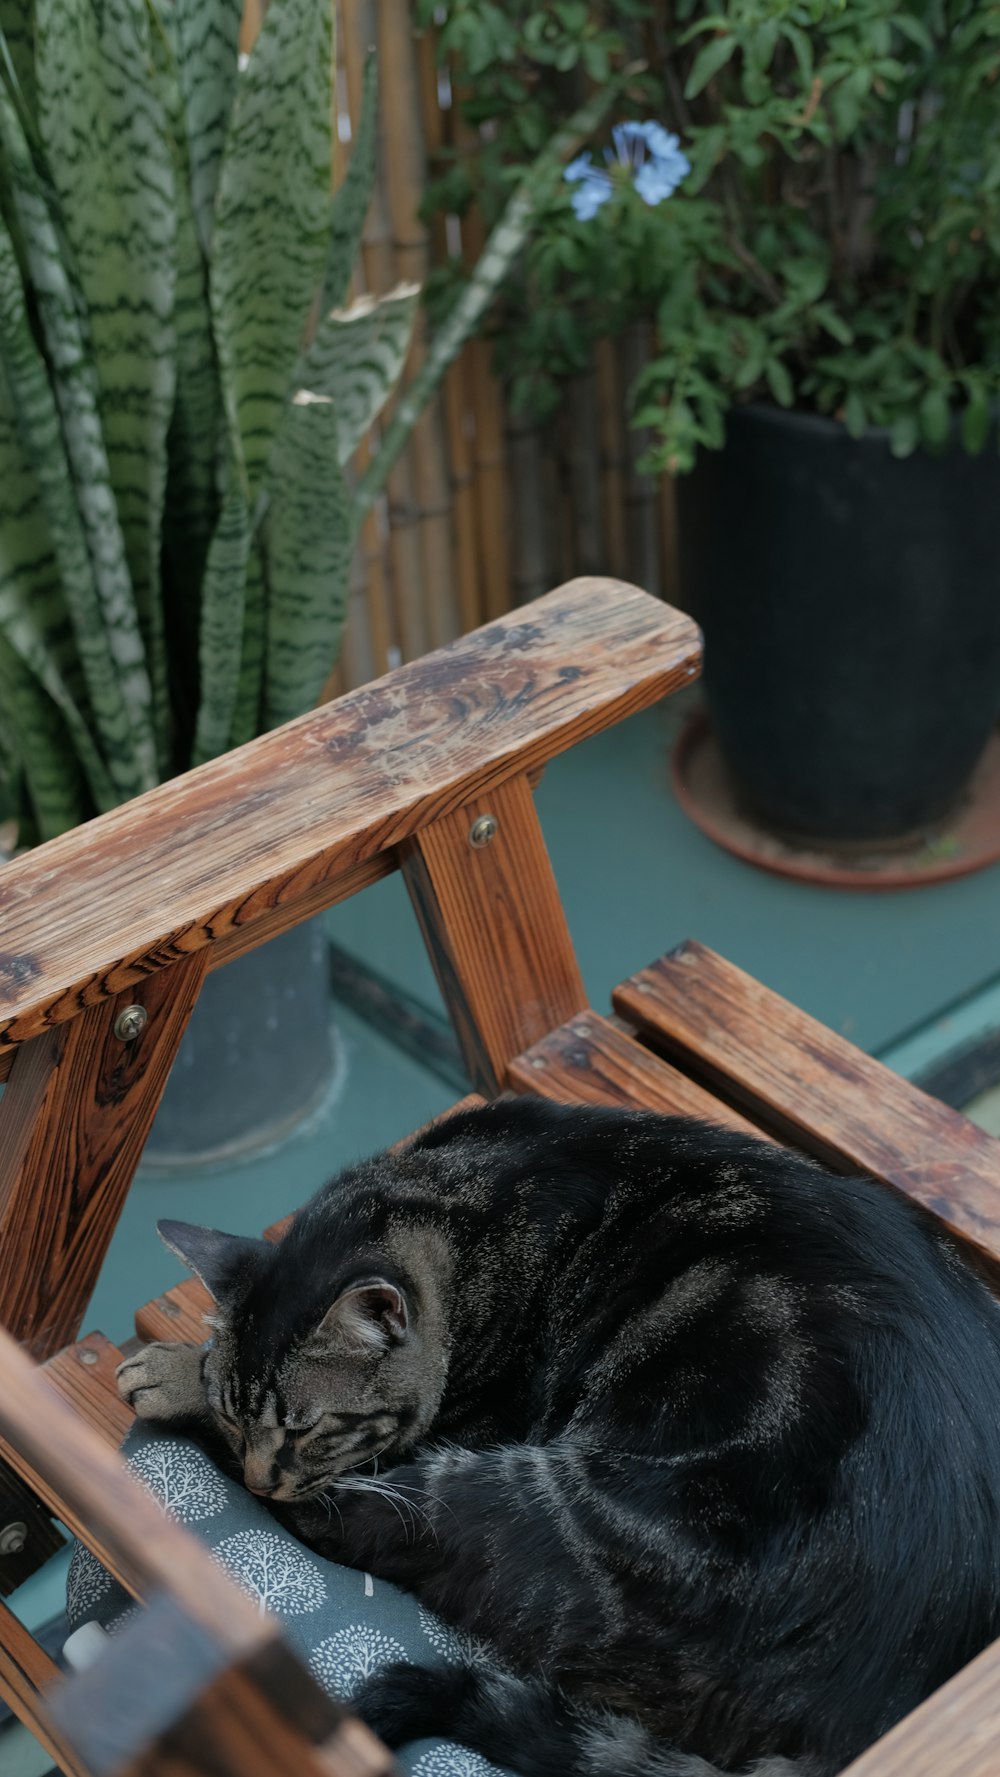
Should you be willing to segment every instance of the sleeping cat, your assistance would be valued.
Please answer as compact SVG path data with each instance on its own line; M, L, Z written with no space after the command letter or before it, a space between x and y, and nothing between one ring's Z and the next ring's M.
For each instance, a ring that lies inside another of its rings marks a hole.
M789 1151L721 1129L641 1112L557 1108L528 1098L464 1113L331 1181L299 1212L279 1246L164 1222L162 1237L202 1278L219 1305L213 1346L150 1345L120 1367L120 1390L141 1417L182 1422L241 1462L244 1480L317 1551L407 1586L430 1608L492 1646L497 1667L394 1667L370 1680L353 1705L391 1745L434 1732L532 1777L708 1777L720 1769L775 1777L822 1777L839 1769L1000 1632L1000 1308L945 1234L908 1202L868 1179L835 1177Z

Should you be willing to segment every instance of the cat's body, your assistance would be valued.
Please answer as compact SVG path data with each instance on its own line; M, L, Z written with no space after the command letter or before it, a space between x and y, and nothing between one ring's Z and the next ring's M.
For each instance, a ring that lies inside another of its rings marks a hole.
M872 1181L835 1178L782 1149L677 1119L518 1102L468 1113L330 1183L298 1215L277 1249L168 1225L165 1233L220 1300L220 1331L204 1365L188 1348L153 1347L123 1366L122 1389L149 1418L227 1417L246 1434L245 1475L319 1551L405 1585L434 1610L490 1644L511 1673L395 1671L370 1683L360 1708L391 1739L444 1732L533 1777L701 1777L714 1768L834 1772L1000 1632L1000 1308L946 1239L919 1212ZM389 1496L369 1479L378 1448Z

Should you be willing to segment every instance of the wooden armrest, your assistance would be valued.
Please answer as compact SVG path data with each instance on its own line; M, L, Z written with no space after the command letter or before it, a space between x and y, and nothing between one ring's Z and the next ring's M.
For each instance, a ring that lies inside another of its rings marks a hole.
M614 580L581 579L451 645L72 831L7 864L0 875L0 1053L209 945L220 962L309 915L386 871L402 841L510 777L531 773L570 745L647 706L698 672L701 638L693 621L636 589Z
M937 1101L709 949L690 940L614 991L614 1007L684 1068L722 1092L754 1118L838 1170L872 1173L917 1200L992 1260L1000 1257L1000 1142L955 1111Z
M841 1777L995 1777L1000 1765L1000 1640L986 1649L844 1771Z

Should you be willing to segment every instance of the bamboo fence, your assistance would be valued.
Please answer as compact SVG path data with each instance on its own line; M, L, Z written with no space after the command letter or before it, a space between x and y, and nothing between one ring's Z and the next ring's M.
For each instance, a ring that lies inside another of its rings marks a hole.
M601 341L591 370L568 384L561 413L541 426L511 412L490 343L472 339L446 376L441 392L423 416L365 525L355 560L341 657L325 694L350 689L523 603L576 573L612 573L668 597L675 585L673 504L670 484L637 471L645 440L626 421L625 392L646 360L650 339L637 327L622 339ZM456 254L474 264L484 242L484 226L478 213L421 221L423 195L441 154L469 149L469 136L453 97L447 69L439 68L433 33L415 31L410 0L337 0L338 77L335 98L338 182L347 168L358 111L365 53L374 46L379 64L379 171L355 278L355 293L382 292L401 280L425 281L430 269ZM266 0L245 0L244 48L252 42ZM425 322L421 318L403 379L414 376L425 355Z

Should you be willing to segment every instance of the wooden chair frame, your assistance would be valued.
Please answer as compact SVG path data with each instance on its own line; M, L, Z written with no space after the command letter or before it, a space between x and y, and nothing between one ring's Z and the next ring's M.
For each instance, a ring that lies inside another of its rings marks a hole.
M683 946L618 989L612 1018L589 1009L531 795L548 759L688 682L699 672L700 634L687 617L615 580L582 580L7 864L0 873L0 1322L0 1458L24 1511L66 1523L148 1608L111 1643L94 1668L65 1680L5 1605L0 1604L0 1691L72 1777L108 1777L117 1772L209 1777L387 1777L390 1755L303 1672L270 1619L262 1619L184 1530L166 1520L130 1478L115 1450L130 1419L113 1388L116 1352L99 1334L79 1339L82 1318L205 973L398 868L402 870L472 1079L480 1093L528 1089L564 1101L643 1104L784 1136L843 1170L869 1169L923 1202L952 1226L988 1271L1000 1257L1000 1145L694 943ZM1000 1770L1000 1644L995 1644L851 1768L859 1776L975 1777ZM202 1337L202 1298L191 1280L139 1312L140 1337Z

